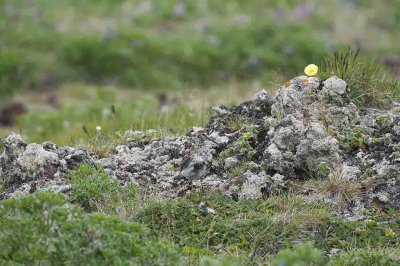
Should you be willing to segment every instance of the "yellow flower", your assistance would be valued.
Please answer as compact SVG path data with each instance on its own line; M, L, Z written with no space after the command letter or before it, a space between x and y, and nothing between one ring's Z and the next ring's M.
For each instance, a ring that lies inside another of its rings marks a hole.
M318 66L314 64L312 64L308 65L306 68L305 66L304 73L308 76L315 76L317 74L318 70Z
M390 227L388 230L387 228L384 232L385 236L388 237L392 237L396 235L396 234Z
M284 85L284 86L286 89L290 87L291 86L291 82L289 81L287 81Z
M243 140L247 141L250 137L250 134L248 133L244 133L242 137L243 139Z

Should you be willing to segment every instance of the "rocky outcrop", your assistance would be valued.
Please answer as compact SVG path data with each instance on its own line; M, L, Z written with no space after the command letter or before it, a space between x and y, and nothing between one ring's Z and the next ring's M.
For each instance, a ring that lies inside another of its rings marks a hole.
M237 200L267 197L277 193L286 193L289 181L338 176L344 180L356 180L365 185L363 196L357 200L363 204L370 205L377 201L386 208L400 209L400 105L395 103L391 110L359 109L349 101L346 82L334 76L326 80L311 77L301 76L285 83L274 95L265 91L260 92L251 100L230 108L219 106L214 108L209 123L203 128L195 128L185 136L153 140L132 138L132 135L146 135L146 132L131 131L126 133L128 144L117 146L113 154L105 158L97 158L94 154L82 149L57 146L49 142L41 144L27 144L17 135L12 133L4 139L4 151L0 158L0 172L5 188L1 197L5 198L42 189L53 189L66 192L70 187L65 179L70 170L82 163L100 164L110 176L119 179L123 183L134 183L148 193L170 198L195 192L200 190L209 191L219 190Z

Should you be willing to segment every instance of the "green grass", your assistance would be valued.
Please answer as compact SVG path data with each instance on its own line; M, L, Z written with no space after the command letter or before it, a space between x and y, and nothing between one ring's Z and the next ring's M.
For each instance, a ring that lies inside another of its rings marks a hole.
M345 265L357 266L366 265L381 265L394 266L400 264L399 249L397 248L390 248L386 249L380 249L376 250L370 249L366 249L354 250L350 252L334 257L331 264L336 266Z
M20 117L16 130L20 129L30 142L41 142L50 140L60 145L84 145L101 156L105 156L118 143L125 142L124 133L128 130L142 130L153 129L157 130L159 136L183 133L187 132L194 125L202 126L208 119L208 107L200 107L200 110L193 110L185 104L174 104L170 112L161 112L157 95L147 93L139 93L129 94L122 100L116 100L116 94L112 88L99 88L95 89L86 88L87 92L91 89L92 95L78 95L71 98L72 103L67 103L58 110L36 112ZM95 130L97 126L101 127L100 131ZM80 86L75 89L80 90ZM55 135L55 131L60 133Z
M136 223L123 221L115 217L98 213L85 215L81 209L74 206L68 208L65 196L49 192L42 192L16 199L2 201L0 207L0 224L2 229L0 233L0 264L5 265L74 265L82 263L88 265L176 265L180 258L178 249L173 245L163 240L149 237L148 232L145 227Z
M299 2L275 0L265 4L254 0L244 2L236 0L226 4L223 0L186 2L185 16L181 18L174 17L175 1L149 0L148 11L143 1L90 1L80 2L40 0L33 3L26 0L18 0L11 3L0 2L0 46L0 97L4 99L23 88L17 99L31 90L35 94L43 94L34 90L61 86L56 92L61 90L82 91L80 96L68 100L60 93L60 109L49 112L39 108L31 107L32 98L23 98L31 112L19 120L13 130L22 133L27 140L33 142L53 141L60 145L84 145L100 156L106 156L115 144L125 141L119 137L128 129L143 130L155 128L161 135L184 133L194 125L200 126L207 122L210 107L214 104L233 104L248 98L250 94L241 94L231 98L231 87L240 84L242 91L255 91L265 87L270 88L271 81L281 84L285 79L301 73L305 65L312 63L320 64L333 48L352 44L338 29L342 20L351 19L355 9L359 15L369 14L368 19L362 22L371 34L382 32L375 26L383 27L392 38L384 50L375 37L363 51L366 56L377 50L378 55L388 52L396 52L399 35L394 26L398 21L398 1L392 0L384 5L373 1L355 2L351 5L313 2L316 12L302 20L295 16ZM342 75L351 89L351 99L360 105L387 107L388 100L398 99L398 85L383 80L381 66L355 61L348 67L351 71L343 70L343 62L327 61L323 76L333 74ZM192 108L192 103L181 97L169 113L160 113L157 93L176 94L194 89L204 90L202 107ZM338 22L334 15L339 11L343 18ZM96 91L93 96L84 95L85 91ZM10 129L2 129L1 134L5 135ZM102 127L101 133L94 130L98 126ZM133 91L129 95L121 87ZM320 34L326 31L328 36ZM110 112L113 105L115 112Z
M148 226L152 233L158 237L164 237L182 247L187 255L192 256L215 254L222 256L227 255L234 255L244 264L258 261L270 254L274 254L282 248L289 246L298 241L305 241L310 233L324 223L322 219L330 215L328 210L323 206L316 204L307 204L299 198L272 198L266 201L262 200L235 202L230 198L217 194L207 197L207 204L216 211L216 215L202 216L198 210L198 204L204 199L197 197L177 199L165 204L159 203L152 204L137 215L135 220Z
M381 65L374 61L368 58L358 58L359 51L350 50L343 52L336 52L333 57L327 59L322 67L321 76L325 78L335 75L347 82L349 99L357 105L364 107L376 107L385 108L390 107L392 102L400 100L400 84L390 72Z
M274 89L287 78L300 74L308 63L320 65L320 77L326 78L334 74L345 80L349 85L350 99L360 106L389 107L391 100L399 100L399 85L391 81L390 73L369 58L389 53L399 53L400 36L396 26L400 23L400 1L391 0L384 3L373 1L309 1L316 11L308 17L300 18L296 16L298 1L205 1L186 1L185 15L179 18L173 15L176 1L153 0L103 1L0 0L0 97L5 100L17 92L16 99L27 102L31 112L19 118L13 130L19 132L30 142L52 141L59 145L83 145L101 157L108 156L117 144L186 133L193 126L203 126L208 120L211 107L217 104L231 105L249 98L254 92L266 87ZM347 221L337 216L338 206L318 201L311 202L293 194L273 196L262 200L235 201L221 194L197 195L165 201L149 196L133 186L123 187L118 180L110 179L100 167L83 165L71 172L68 180L73 187L68 197L49 192L41 193L0 202L0 264L55 264L120 265L129 260L141 265L288 265L399 265L400 215L393 211L365 213L371 221ZM336 197L341 209L360 191L359 185L333 178L325 180L315 179L306 183L330 198ZM340 147L347 152L362 149L366 143L363 129L350 128L338 137ZM60 107L50 110L43 102L34 100L47 86L60 88L54 91L60 101ZM249 160L254 152L246 140L240 139L231 145L222 159L240 151ZM362 57L351 52L336 54L323 63L322 59L334 49L361 44ZM242 133L254 134L239 121L231 120L227 126ZM217 214L204 216L198 211L200 201L205 201ZM161 112L160 95L168 95L169 112ZM381 128L387 127L390 121L383 117L377 122ZM231 170L232 177L243 171L243 165ZM144 135L136 135L133 130L144 130ZM329 258L328 254L337 249L338 253ZM4 134L11 129L1 129Z
M163 201L147 196L137 188L121 186L117 180L110 179L101 168L82 164L68 176L73 187L68 199L61 195L50 192L38 192L31 195L1 202L0 208L2 232L0 234L0 243L9 243L0 250L0 262L24 262L29 260L41 263L72 262L81 258L76 252L76 247L80 245L88 265L104 259L117 264L127 256L137 256L139 261L149 259L148 265L164 265L179 260L181 265L280 265L284 262L288 265L339 265L347 261L353 265L363 265L363 263L387 263L395 265L400 259L396 256L400 243L400 214L394 211L375 211L365 214L370 219L363 221L348 221L337 216L335 205L317 201L312 202L294 194L273 196L266 199L236 201L219 193L209 193L205 195L195 195ZM215 210L215 214L203 215L198 208L201 201L205 201L207 205ZM324 181L313 180L314 187L322 186L328 188ZM327 255L335 249L339 252L328 260ZM152 256L140 257L149 252ZM79 206L67 204L67 200ZM141 241L145 241L146 245L140 245ZM21 232L15 237L15 231ZM92 232L100 232L92 236Z
M31 9L25 8L29 1L23 0L11 3L0 3L5 6L0 13L0 29L2 33L0 56L0 95L7 95L22 87L30 89L41 88L48 77L58 83L77 80L100 84L113 82L117 84L144 88L183 88L189 86L207 86L231 79L264 79L271 69L293 74L300 69L311 60L320 58L327 53L323 43L306 25L289 21L282 23L266 18L271 17L256 11L255 2L244 4L239 1L232 2L229 12L225 13L225 3L221 1L199 1L187 3L185 18L179 19L173 17L175 1L150 1L151 12L140 14L136 11L142 3L141 1L109 1L77 3L71 5L69 1L58 1L56 6L50 0L42 0L29 4ZM255 13L241 25L237 19ZM195 29L202 27L200 19L204 19L207 30ZM264 11L270 13L270 6L262 5ZM128 8L132 10L130 14L124 11ZM278 0L274 5L280 5ZM8 28L18 28L14 31Z
M399 22L398 1L392 0L383 4L370 1L350 5L345 1L330 3L311 2L314 12L304 18L297 17L299 2L277 0L261 3L257 1L232 1L228 4L224 1L186 1L184 17L174 16L176 1L155 0L144 2L139 0L123 1L89 1L81 2L41 0L33 2L26 0L17 0L12 2L0 1L0 32L2 36L0 43L0 98L9 95L21 88L30 89L41 89L49 80L56 84L74 81L82 81L100 84L115 83L132 87L181 89L190 86L207 86L211 84L223 83L230 79L266 80L271 70L278 71L289 77L300 72L309 63L320 63L333 47L357 44L357 37L365 40L365 52L376 51L380 53L398 51L397 43L400 37L395 27ZM360 32L348 32L341 27L341 23L352 23L354 13L368 16L362 26L369 29L370 34L365 36ZM382 28L391 36L390 43L381 43ZM337 13L341 14L340 21L335 17Z
M75 170L69 173L69 181L73 188L70 197L71 201L83 207L87 212L98 211L108 212L109 214L116 213L118 208L124 208L124 205L135 204L131 202L136 198L137 189L133 184L126 187L121 187L118 180L109 179L109 177L100 166L96 167L89 165L81 165ZM108 206L106 211L103 206Z
M139 140L141 136L133 136L124 132L139 130L145 131L151 129L157 131L152 133L147 132L143 138L151 137L153 139L166 136L185 134L194 126L203 126L208 122L212 106L219 104L231 105L236 104L243 99L248 99L260 88L251 82L231 82L222 86L211 86L206 89L193 87L185 91L171 91L167 93L163 90L150 91L121 89L110 86L89 86L81 83L64 85L55 94L60 101L60 106L56 109L47 108L45 103L46 99L38 98L35 92L17 97L18 101L30 101L29 108L31 112L18 118L16 125L12 128L5 128L1 129L1 135L5 135L11 130L19 133L29 142L40 143L49 140L54 142L58 145L67 145L71 146L82 145L91 150L101 157L105 156L118 144L125 143L128 138ZM272 79L267 83L271 88L277 86L278 80ZM167 95L167 104L160 102L160 95ZM167 106L168 111L162 110L163 106ZM101 127L100 131L95 130L97 126Z
M328 265L328 259L324 255L322 251L314 248L313 247L311 242L307 242L305 243L296 245L293 249L284 249L279 252L276 256L274 261L270 264L278 266L282 265L305 266L312 265L319 266Z
M105 182L102 178L93 179L94 175L102 175L100 170L82 165L73 175L81 177L81 183L75 183L70 200L84 206L85 201L83 195L90 195L100 208L90 209L91 213L84 213L80 207L68 204L65 196L51 192L38 192L31 195L1 202L0 209L2 230L0 234L1 245L0 258L1 263L19 262L52 263L73 263L81 259L90 266L105 260L116 265L135 258L136 265L170 265L178 262L182 265L280 265L284 262L288 265L342 265L347 262L351 265L362 265L366 263L372 265L396 265L399 261L398 252L400 241L400 217L398 213L369 213L370 220L354 222L336 218L333 209L325 203L314 203L306 202L300 197L292 195L272 197L266 200L252 200L236 202L227 197L217 193L204 196L195 195L176 199L166 202L158 202L151 198L144 198L139 191L129 195L120 190L116 191L108 186L104 189ZM215 210L216 214L204 216L198 210L199 201L206 201L209 206ZM101 201L98 194L93 194L93 189L103 193L105 201ZM339 252L329 260L327 256L334 248ZM116 206L125 208L123 212L114 210ZM82 196L74 197L78 192ZM393 234L387 234L389 228Z

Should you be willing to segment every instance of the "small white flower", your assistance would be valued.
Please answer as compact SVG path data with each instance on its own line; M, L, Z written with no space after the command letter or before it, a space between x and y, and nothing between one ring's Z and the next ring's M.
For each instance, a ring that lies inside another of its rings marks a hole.
M101 131L102 127L101 129L101 126L96 126L96 131Z

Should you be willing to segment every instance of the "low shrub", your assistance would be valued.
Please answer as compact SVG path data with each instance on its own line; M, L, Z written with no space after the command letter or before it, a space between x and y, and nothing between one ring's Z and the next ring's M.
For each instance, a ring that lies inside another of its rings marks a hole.
M209 33L193 32L191 38L187 38L185 34L162 38L137 31L125 32L119 32L108 39L98 35L75 36L65 40L62 48L64 61L71 67L77 69L92 81L101 81L114 80L126 85L163 88L168 87L180 87L186 84L205 86L231 78L247 79L261 77L265 74L267 69L274 68L291 74L295 73L314 58L321 58L326 51L319 40L306 27L290 24L278 25L271 21L260 21L256 20L245 27L223 27L216 25Z
M321 266L328 265L328 259L324 257L323 252L313 247L310 242L305 242L307 243L302 243L295 246L291 249L284 249L278 252L276 256L272 261L271 265L282 266L280 265L291 266Z
M136 223L126 222L114 217L98 213L92 214L84 214L82 210L75 206L68 206L67 200L63 195L50 192L39 192L22 198L5 200L0 202L0 257L0 265L16 265L20 264L29 265L177 265L180 257L178 249L173 245L163 240L156 240L150 237L145 227Z

